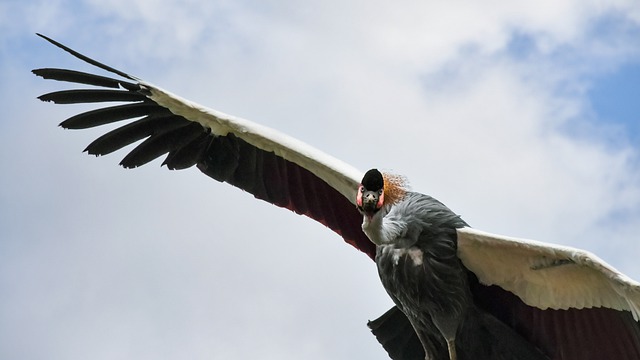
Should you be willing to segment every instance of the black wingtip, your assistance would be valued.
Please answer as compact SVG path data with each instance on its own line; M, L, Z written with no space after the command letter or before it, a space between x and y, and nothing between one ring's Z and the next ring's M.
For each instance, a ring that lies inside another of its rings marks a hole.
M36 35L44 39L50 43L60 48L69 53L75 57L86 62L90 64L128 79L136 81L139 80L135 77L121 71L99 62L88 57L60 43L40 33L36 33Z

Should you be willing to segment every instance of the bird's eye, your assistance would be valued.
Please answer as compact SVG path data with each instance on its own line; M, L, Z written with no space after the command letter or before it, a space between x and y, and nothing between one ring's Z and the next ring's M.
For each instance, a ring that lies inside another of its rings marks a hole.
M381 195L383 194L383 189L379 189L381 190L378 190L378 194Z
M360 186L360 187L359 189L362 194L363 192L364 194L365 190L364 186Z

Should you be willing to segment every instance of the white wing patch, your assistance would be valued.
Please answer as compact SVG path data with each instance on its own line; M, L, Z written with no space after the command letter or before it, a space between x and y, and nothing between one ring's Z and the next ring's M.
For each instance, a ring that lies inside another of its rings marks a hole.
M483 232L469 228L458 229L458 255L465 266L477 276L481 283L488 285L496 285L515 294L528 305L543 309L557 309L602 307L630 311L636 320L640 320L640 284L625 276L593 254L582 250L530 240L507 237Z

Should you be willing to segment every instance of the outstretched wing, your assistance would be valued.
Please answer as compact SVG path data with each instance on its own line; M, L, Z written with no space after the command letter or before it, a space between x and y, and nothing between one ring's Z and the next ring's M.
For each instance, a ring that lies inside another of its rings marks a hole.
M108 132L88 145L85 151L96 156L105 155L142 140L139 144L124 157L120 164L127 168L138 167L166 154L163 164L170 169L184 169L195 165L205 174L219 181L228 183L252 194L258 198L312 218L324 224L339 234L349 243L374 258L375 247L361 230L361 217L354 204L360 171L302 142L264 126L195 104L142 80L91 59L45 36L37 34L43 38L89 64L118 75L119 79L70 70L51 68L35 69L33 73L44 78L91 86L78 89L58 91L40 96L39 99L60 104L117 102L121 104L104 107L74 116L62 122L61 126L68 129L83 129L122 121L127 123Z
M464 265L476 275L481 283L488 285L497 285L521 298L524 303L542 309L557 309L605 307L613 309L630 311L638 321L640 313L640 284L622 274L593 254L574 248L492 234L469 228L458 229L458 254Z
M578 249L539 242L496 235L468 228L458 229L458 255L466 267L474 274L470 275L473 295L477 305L495 316L545 352L554 360L640 359L640 325L637 321L640 302L640 285L617 271L594 255Z

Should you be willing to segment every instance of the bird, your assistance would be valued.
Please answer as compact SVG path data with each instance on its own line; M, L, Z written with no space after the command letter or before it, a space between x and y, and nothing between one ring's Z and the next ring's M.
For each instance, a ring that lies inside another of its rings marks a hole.
M36 34L50 43L94 67L109 72L110 76L59 68L39 68L31 71L40 78L76 84L81 88L56 91L39 96L40 100L57 104L114 103L72 116L59 124L66 129L85 129L112 123L126 123L96 138L84 151L95 156L107 155L131 144L137 144L119 163L126 168L135 168L166 155L162 164L173 171L196 166L204 175L244 190L257 198L315 220L337 233L347 243L375 261L380 280L395 306L366 325L392 360L543 360L640 359L640 284L621 273L592 253L579 249L532 240L494 234L472 228L458 215L433 197L411 190L404 176L372 169L364 172L303 142L263 125L196 104L150 83L90 58L42 34Z

